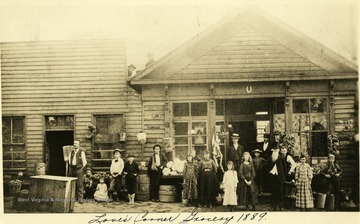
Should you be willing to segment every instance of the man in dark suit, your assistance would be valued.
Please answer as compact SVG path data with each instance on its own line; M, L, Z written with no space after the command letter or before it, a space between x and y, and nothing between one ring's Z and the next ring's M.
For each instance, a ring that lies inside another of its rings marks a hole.
M148 165L148 175L150 178L150 200L158 202L159 200L159 189L162 176L162 171L165 166L166 166L167 160L167 159L164 154L160 152L161 148L161 146L157 144L153 146L153 150L154 152L150 158Z
M243 153L244 153L244 148L238 143L239 137L240 136L236 133L233 133L231 137L232 139L233 144L229 146L227 157L228 162L229 161L233 161L234 165L234 169L238 172L240 165Z
M284 157L278 152L280 151L279 147L276 147L272 149L272 153L268 159L267 164L268 180L270 184L272 206L272 210L275 211L277 207L278 206L281 212L283 210L284 194L283 196L284 189L286 170L287 170L286 163Z
M260 145L260 149L262 152L262 156L264 159L268 159L268 158L271 154L271 150L272 144L271 146L269 139L270 141L270 134L266 133L264 135L264 142Z

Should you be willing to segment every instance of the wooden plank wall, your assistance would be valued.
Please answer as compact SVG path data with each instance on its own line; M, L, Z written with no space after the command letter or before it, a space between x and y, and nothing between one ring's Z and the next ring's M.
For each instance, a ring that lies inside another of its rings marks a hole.
M158 85L154 86L149 87L145 86L143 88L142 102L143 106L143 117L142 124L143 130L147 135L147 139L144 145L144 160L148 161L150 157L153 152L153 145L158 144L163 145L163 139L165 136L165 87L162 85Z
M291 75L298 76L299 74L303 77L309 76L313 76L317 74L325 74L323 69L317 66L298 54L288 49L279 43L273 40L259 31L250 27L244 27L240 32L215 47L192 63L175 74L172 78L189 79L195 78L211 79L250 78L277 78L286 75Z
M340 189L350 187L354 190L354 187L360 187L356 183L359 170L358 165L356 153L357 148L354 141L353 137L356 133L356 128L358 124L357 116L355 112L355 93L351 94L345 94L340 92L335 94L334 100L334 104L335 132L339 135L340 143L340 157L338 161L340 166L343 170L343 174L340 183Z
M130 135L138 131L141 118L140 113L140 98L136 92L127 86L126 49L123 40L83 40L79 41L56 41L34 42L1 43L1 54L2 108L3 116L26 116L26 130L27 166L29 174L35 173L35 164L43 160L44 115L55 115L59 114L75 116L75 139L85 139L82 145L86 150L87 159L91 160L91 141L84 138L88 135L87 125L92 122L94 114L124 114ZM133 137L129 137L129 148L134 149Z

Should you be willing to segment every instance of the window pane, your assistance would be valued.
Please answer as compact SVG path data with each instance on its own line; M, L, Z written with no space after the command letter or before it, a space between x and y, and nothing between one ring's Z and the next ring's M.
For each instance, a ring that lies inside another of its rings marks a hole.
M194 116L207 116L207 103L191 103L191 115Z
M175 144L188 144L188 137L175 137Z
M292 117L292 131L296 132L303 131L308 131L310 130L309 121L309 116L305 114L293 114Z
M188 135L189 131L188 133L188 123L186 122L182 123L175 123L174 126L175 131L175 135Z
M195 131L196 135L201 135L205 136L206 134L206 122L194 122L192 125L192 127Z
M122 116L114 116L109 118L109 132L108 130L109 136L109 142L117 142L119 137L118 138L118 134L122 129Z
M308 107L309 107L308 103L308 99L296 99L298 100L293 100L293 113L307 113L308 111Z
M207 149L206 146L194 146L196 153L196 158L198 159L202 159L200 160L204 159L204 151Z
M293 156L299 156L302 154L310 153L308 151L308 150L310 146L309 143L310 138L310 134L308 133L294 133L295 143L294 147L294 151Z
M24 128L24 124L23 119L13 119L13 143L23 143L24 141L24 136L23 132Z
M217 100L215 101L216 103L216 115L224 115L224 100Z
M186 156L188 153L188 147L186 146L175 146L175 157L180 159L182 160L186 160Z
M174 103L173 106L173 114L175 117L178 116L189 116L189 103Z
M97 134L95 140L97 142L107 142L109 141L108 134L108 119L105 117L98 117L96 118L96 122Z
M26 168L26 162L18 162L14 161L13 164L13 168Z
M14 152L13 157L14 160L25 160L26 158L25 152Z
M3 159L6 160L12 160L12 154L8 152L3 152Z
M315 98L310 100L311 104L310 109L311 113L319 113L326 112L327 110L327 103L326 99L319 98Z
M328 151L327 144L327 132L315 132L317 133L312 133L311 139L312 141L312 156L327 156Z
M11 119L7 119L3 118L2 121L2 131L3 143L11 143Z

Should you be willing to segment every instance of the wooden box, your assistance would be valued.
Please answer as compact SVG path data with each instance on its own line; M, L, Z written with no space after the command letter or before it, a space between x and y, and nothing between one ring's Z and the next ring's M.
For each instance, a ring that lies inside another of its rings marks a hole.
M75 200L76 182L77 178L71 177L56 176L46 175L40 175L36 176L30 176L29 201L29 210L35 212L58 213L69 213L73 211Z

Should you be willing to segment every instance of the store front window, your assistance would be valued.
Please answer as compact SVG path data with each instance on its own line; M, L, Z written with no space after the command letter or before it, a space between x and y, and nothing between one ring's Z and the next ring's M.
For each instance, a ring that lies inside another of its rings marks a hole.
M328 130L328 126L327 99L323 98L308 98L306 99L293 99L292 104L292 108L293 112L291 118L292 120L291 131L294 135L295 139L294 155L306 154L314 157L319 156L326 156L328 152L327 141Z
M173 103L173 113L174 117L173 130L175 141L175 157L183 160L186 159L186 155L189 153L196 157L201 158L204 151L208 149L207 147L208 137L208 104L205 102L193 102L191 103Z

